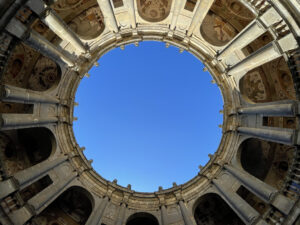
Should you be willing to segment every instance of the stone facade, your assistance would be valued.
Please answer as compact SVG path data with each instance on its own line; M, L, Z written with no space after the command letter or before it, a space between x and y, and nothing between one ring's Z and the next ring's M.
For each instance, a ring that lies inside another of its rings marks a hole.
M299 127L300 53L300 0L58 0L5 0L0 2L0 161L0 225L101 225L124 225L147 224L172 225L269 224L300 225L299 213L300 173L299 151L300 139ZM164 190L160 188L155 193L141 193L119 185L114 181L106 180L94 171L89 160L83 154L84 148L77 145L72 128L73 118L74 99L77 87L102 55L117 47L123 49L129 44L137 44L144 40L154 40L178 47L180 52L188 51L203 62L221 91L224 99L223 136L219 147L206 165L201 166L198 175L186 183Z

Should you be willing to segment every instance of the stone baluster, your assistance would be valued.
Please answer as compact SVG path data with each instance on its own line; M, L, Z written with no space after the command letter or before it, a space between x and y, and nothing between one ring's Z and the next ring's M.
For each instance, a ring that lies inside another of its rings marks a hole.
M136 20L135 9L134 0L128 0L126 1L128 9L131 19L131 27L134 29L136 29Z
M224 165L225 169L244 185L247 189L260 198L264 201L271 204L281 211L282 212L287 215L290 211L294 204L293 201L278 193L278 190L262 181L251 175L246 172L242 171L242 169L238 169L230 165Z
M162 225L168 225L169 223L168 219L167 210L165 205L162 205L161 207L161 211Z
M298 104L295 102L291 103L271 102L273 103L265 104L256 104L252 106L240 108L238 109L238 113L243 114L259 114L269 116L296 116L298 113Z
M42 103L48 103L55 104L59 103L59 99L55 97L45 94L44 93L30 90L16 87L8 85L3 85L1 86L0 87L0 99L11 102L33 103L37 102Z
M66 186L72 182L76 177L77 174L75 172L71 172L62 179L59 179L57 183L52 184L27 201L27 204L19 209L8 214L9 217L12 221L14 225L22 225L30 219L33 215L38 214L43 210L62 193Z
M104 212L109 201L109 199L106 195L101 201L96 209L94 209L87 222L86 221L86 225L101 225L101 220L103 216Z
M179 203L180 209L185 225L193 225L193 223L191 219L187 209L183 201L184 200L180 200Z
M213 0L201 0L199 3L195 13L194 14L192 21L189 27L187 32L187 36L191 36L193 33L195 29L198 24L202 24L204 19L205 18L207 14L214 2Z
M105 24L109 27L110 30L116 33L118 32L118 27L117 22L115 18L115 17L111 4L109 0L97 0L98 3L104 17Z
M175 0L173 1L174 6L172 18L170 26L171 31L172 30L174 30L176 26L178 17L180 13L180 12L184 6L185 1L179 0Z
M28 0L27 4L36 14L40 15L42 21L56 34L63 40L70 42L77 50L83 53L87 52L87 48L78 37L68 26L57 14L55 11L45 5L42 0Z
M49 41L34 31L27 31L27 27L21 23L21 22L14 18L10 21L10 23L6 26L6 30L10 33L18 38L22 39L24 42L26 44L33 48L45 56L48 57L54 61L58 63L66 63L67 65L72 67L75 66L75 58L72 57L69 53L62 49L49 42Z
M266 221L260 220L259 219L259 213L254 209L245 201L237 194L230 189L230 188L226 187L222 181L215 179L212 180L212 181L214 185L226 201L230 207L231 208L233 209L245 224L256 224L267 225Z
M275 24L281 21L281 18L273 7L269 9L262 15L254 20L239 33L236 37L232 39L218 55L218 59L224 58L231 53L237 49L241 49L248 45L249 44L262 34L267 31L268 27L270 27Z
M38 180L45 175L49 171L63 163L68 158L64 156L51 161L47 160L44 161L38 164L24 170L17 172L13 177L1 182L0 183L0 199L2 199L15 191L20 189L21 190Z
M122 225L124 221L126 209L126 204L124 203L122 203L120 207L119 214L117 219L115 225Z
M237 129L240 134L248 135L254 137L255 137L269 141L270 141L291 145L297 144L299 138L297 138L297 134L295 130L288 129L284 129L264 128L258 128L242 127L238 127Z
M236 79L236 83L249 71L258 67L262 65L280 57L281 56L281 52L286 52L294 49L298 47L298 45L295 39L292 34L289 34L278 41L274 41L261 48L233 66L229 69L228 74L228 75L232 75Z
M58 122L58 117L54 116L44 117L39 117L35 115L29 114L0 114L0 130L3 130L14 129L26 126L32 127L30 126L36 126L46 124L54 123Z

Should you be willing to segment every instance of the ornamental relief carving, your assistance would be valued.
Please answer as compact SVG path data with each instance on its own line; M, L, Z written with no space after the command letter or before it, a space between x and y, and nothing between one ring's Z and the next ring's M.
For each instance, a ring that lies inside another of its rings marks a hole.
M229 42L238 32L237 31L234 27L225 20L211 11L209 11L209 12L205 18L200 29L201 34L206 41L215 46L222 46Z
M242 5L240 1L234 0L215 0L215 2L213 6L212 5L212 10L216 12L222 12L224 19L226 14L226 18L236 19L240 21L238 22L242 24L246 21L248 21L254 19L254 16L252 12L247 9L244 5Z
M213 45L218 46L223 46L229 42L233 38L245 27L255 18L251 12L237 0L216 0L212 6L210 10L206 16L200 28L201 34L206 41Z
M52 8L58 11L63 11L73 9L78 7L84 3L85 2L87 1L84 0L60 0L56 1L53 5Z
M36 63L29 78L28 83L28 88L37 91L44 91L49 89L52 87L56 86L60 80L61 76L61 71L59 66L54 62L48 58L43 56L41 56Z
M14 49L8 60L6 68L2 78L2 83L22 88L26 88L37 91L44 91L49 89L56 85L59 81L61 76L61 72L59 66L49 58L42 56L34 50L22 44L17 44Z
M2 78L2 82L6 84L12 85L17 87L26 88L26 87L28 83L28 76L29 72L32 68L33 64L32 61L37 58L38 54L32 49L22 44L17 44L13 50L7 62L6 66L5 71Z
M276 82L274 81L277 89L277 86L280 86L281 92L282 92L281 97L282 95L283 99L296 99L296 95L294 86L292 76L289 69L287 64L283 58L280 59L276 61L278 62L274 62L273 67L273 69L277 70L277 77L276 77L278 81Z
M94 6L94 7L89 8L84 11L73 19L68 25L80 38L88 40L93 39L99 36L103 31L105 27L104 23L104 19L99 7L98 6Z
M240 90L244 98L253 102L265 102L270 100L270 96L269 95L267 86L264 73L263 72L259 67L258 69L251 71L247 74L244 77L240 82L241 82Z
M280 58L275 60L247 73L240 82L240 90L245 100L249 100L256 103L262 102L266 102L282 100L291 99L296 99L296 95L292 77L286 62L285 62L284 58Z
M158 22L164 20L169 15L171 7L172 1L173 0L137 0L137 4L139 15L145 20L149 22Z

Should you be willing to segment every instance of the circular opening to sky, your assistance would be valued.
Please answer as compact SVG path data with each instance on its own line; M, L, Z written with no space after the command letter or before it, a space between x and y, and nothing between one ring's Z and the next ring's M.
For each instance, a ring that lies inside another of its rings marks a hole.
M218 113L223 107L223 103L221 93L217 85L211 83L212 78L208 72L203 72L204 65L195 57L186 51L180 54L178 48L170 46L167 50L162 42L142 42L138 48L133 45L126 46L125 50L115 49L104 55L99 61L100 66L90 69L90 79L85 78L81 81L76 94L76 101L80 104L75 109L74 115L79 118L74 124L74 132L79 145L86 147L85 154L88 159L93 159L93 168L103 177L111 181L117 179L119 185L126 186L131 183L133 191L150 192L157 191L160 185L165 189L172 187L172 183L182 184L194 177L199 171L198 165L204 165L209 161L208 153L212 154L217 150L223 131L217 126L223 122L223 116Z

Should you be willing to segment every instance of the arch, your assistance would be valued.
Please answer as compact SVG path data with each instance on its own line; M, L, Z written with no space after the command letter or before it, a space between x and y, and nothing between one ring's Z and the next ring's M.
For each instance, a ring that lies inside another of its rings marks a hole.
M220 196L214 193L209 193L202 196L195 202L193 215L197 225L204 225L208 224L213 225L219 225L228 224L237 225L241 225L245 224L242 221L236 214Z
M55 138L53 134L49 129L45 128L27 128L25 129L13 130L2 132L0 134L1 152L3 163L3 169L7 177L11 176L17 172L25 169L35 165L49 158L51 154L55 151L56 147L56 143Z
M253 176L263 181L279 190L282 188L283 180L284 180L293 161L294 147L272 142L270 142L254 138L249 138L242 143L239 148L238 153L238 157L240 165L244 170Z
M244 28L255 18L251 11L250 11L242 4L238 1L234 0L216 0L207 15L206 15L200 28L200 32L203 38L209 43L215 46L223 46L227 44L231 40Z
M132 215L127 219L126 224L127 225L137 225L141 224L146 225L159 225L159 223L156 217L149 213L144 212L140 212Z
M20 43L15 45L8 59L2 78L3 83L18 87L30 89L36 91L45 91L56 87L61 79L61 69L58 64L47 57L41 55L40 53L24 44Z
M296 93L292 76L288 66L284 58L280 57L281 58L276 59L250 71L246 74L243 77L239 82L239 87L243 100L249 103L260 103L291 99L292 100L296 100Z
M163 20L167 18L170 12L172 3L172 0L155 0L157 1L151 0L137 0L137 6L139 15L145 20L149 22L158 22Z
M50 225L61 224L84 225L88 219L93 209L94 202L92 196L88 191L81 187L77 186L73 186L65 191L44 210L33 220L38 224L43 225L52 224Z

